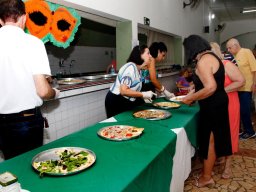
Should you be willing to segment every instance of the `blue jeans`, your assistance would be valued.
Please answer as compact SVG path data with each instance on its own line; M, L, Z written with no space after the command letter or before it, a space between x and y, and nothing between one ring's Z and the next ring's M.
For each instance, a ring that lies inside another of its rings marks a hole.
M248 92L240 91L238 93L239 96L240 106L241 124L242 122L244 130L244 133L250 134L254 134L256 132L253 129L252 125L251 114L251 108L252 96L252 92Z
M26 116L22 113L4 115L0 113L0 149L3 152L5 159L9 159L23 153L43 145L43 136L44 120L41 113L39 108L37 108L32 110L32 114L30 111L30 116Z

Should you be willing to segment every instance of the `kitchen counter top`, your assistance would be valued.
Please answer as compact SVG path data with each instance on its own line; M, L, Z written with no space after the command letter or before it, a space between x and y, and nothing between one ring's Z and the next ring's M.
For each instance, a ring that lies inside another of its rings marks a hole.
M58 89L61 91L59 96L58 99L59 99L85 93L92 92L104 89L106 89L110 88L110 87L115 80L115 77L112 78L104 79L87 80L85 81L87 82L73 85L59 85ZM158 76L160 78L166 77L178 74L178 71L173 72L159 73ZM83 78L81 77L76 77L79 78Z
M72 85L59 85L58 89L61 91L59 96L58 99L59 99L76 95L85 93L92 92L104 89L106 89L110 88L110 87L115 80L115 78L112 78L108 79L104 79L96 80L92 81L88 80L84 83Z

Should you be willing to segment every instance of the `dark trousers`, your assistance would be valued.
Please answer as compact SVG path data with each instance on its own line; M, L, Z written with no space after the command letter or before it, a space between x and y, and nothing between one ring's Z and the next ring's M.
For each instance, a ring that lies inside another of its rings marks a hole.
M0 148L4 155L5 159L9 159L23 153L43 145L43 136L44 120L41 113L39 108L36 108L13 114L0 114Z
M256 132L253 129L252 125L251 114L251 110L252 96L252 92L239 91L238 93L239 97L240 105L241 123L243 124L244 132L249 134L253 134Z
M131 110L137 106L144 104L144 100L140 98L136 98L136 100L134 101L130 101L130 100L125 98L121 95L116 95L109 91L106 96L105 101L105 107L107 115L107 118L109 118L125 111Z

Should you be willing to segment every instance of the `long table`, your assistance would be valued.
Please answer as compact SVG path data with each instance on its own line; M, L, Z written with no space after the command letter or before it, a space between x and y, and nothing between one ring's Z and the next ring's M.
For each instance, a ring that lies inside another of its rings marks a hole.
M191 107L183 105L178 109L169 110L172 114L171 118L159 121L151 121L140 119L134 119L131 114L135 111L128 111L114 117L118 122L98 123L38 148L6 161L0 163L0 172L9 171L18 176L19 181L22 187L32 192L86 191L95 192L117 192L121 191L128 192L143 192L158 191L164 192L170 191L170 182L176 178L172 171L174 163L175 155L181 154L181 151L176 152L177 133L171 129L182 127L184 131L183 134L187 135L192 145L196 146L196 123L198 108L197 104ZM40 178L38 173L31 167L31 161L34 156L42 151L58 147L82 147L94 151L97 157L95 164L88 169L80 173L68 176L45 176ZM115 142L102 139L97 135L97 131L103 127L116 124L131 125L144 128L144 132L139 138L122 142ZM134 110L152 108L152 106L145 105ZM182 133L179 128L175 131Z

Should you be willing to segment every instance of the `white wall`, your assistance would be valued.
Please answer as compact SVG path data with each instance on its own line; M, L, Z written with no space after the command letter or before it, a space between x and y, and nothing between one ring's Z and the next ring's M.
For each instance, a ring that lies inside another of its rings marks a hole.
M251 32L255 32L256 30L256 20L254 19L252 20L248 20L230 21L224 21L225 25L226 23L225 29L221 32L220 39L220 43L222 43L229 39L229 38L239 36L237 35L245 34ZM255 45L255 42L254 43Z
M236 38L240 43L241 46L245 48L252 49L253 49L256 43L256 31L253 32L242 34L236 37Z

